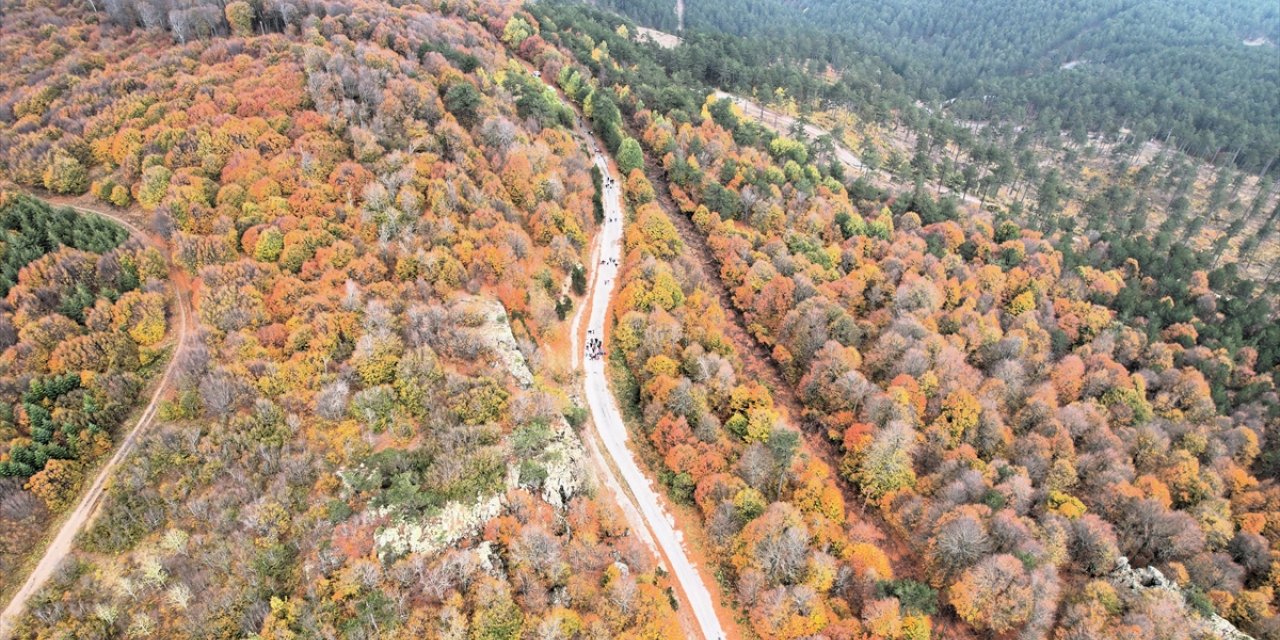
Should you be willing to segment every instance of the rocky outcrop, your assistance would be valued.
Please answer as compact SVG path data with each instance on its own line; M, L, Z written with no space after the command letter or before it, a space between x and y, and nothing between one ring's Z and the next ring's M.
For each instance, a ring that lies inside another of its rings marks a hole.
M423 518L405 518L392 513L385 513L393 522L378 529L374 536L379 556L391 558L410 553L434 554L480 532L489 520L501 514L505 506L505 491L468 502L448 502L439 513ZM572 497L583 491L586 483L585 462L586 452L577 434L562 416L557 416L551 427L553 433L542 450L531 460L546 471L545 477L528 480L522 485L520 469L525 460L511 460L505 482L507 489L523 486L540 492L542 499L558 509L563 509ZM484 324L472 328L484 343L494 359L493 366L508 372L522 389L533 389L535 379L514 338L505 310L495 299L473 296L462 303L484 319Z
M1167 578L1155 567L1145 567L1135 568L1130 565L1126 557L1122 556L1117 560L1117 565L1110 575L1112 584L1131 593L1139 594L1152 589L1168 591L1176 594L1180 597L1186 597L1180 586ZM1227 620L1216 614L1200 619L1202 626L1201 633L1208 638L1218 638L1222 640L1254 640L1252 637L1238 630Z
M379 528L374 537L379 556L384 559L397 557L408 553L435 554L461 540L479 533L487 522L501 513L505 503L502 495L494 495L469 504L453 501L446 504L439 514L420 520L404 520Z
M482 333L482 337L497 361L495 367L508 371L523 389L530 389L533 385L534 379L523 354L518 347L505 310L499 302L490 298L472 297L465 303L482 313L486 324L478 328Z
M562 417L556 427L556 435L539 457L539 461L547 472L547 476L541 483L541 496L543 500L559 509L566 507L568 499L585 489L585 450L578 436Z
M531 482L523 486L532 489L541 488L541 497L548 503L558 508L564 508L570 498L580 492L585 487L585 450L577 434L562 416L557 416L552 426L554 435L534 461L548 473L536 485ZM486 342L497 361L524 389L531 389L535 380L523 355L519 350L504 309L496 300L478 297L470 299L469 303L480 310L487 322L482 328ZM518 467L522 461L513 461L508 477L510 486L520 486Z

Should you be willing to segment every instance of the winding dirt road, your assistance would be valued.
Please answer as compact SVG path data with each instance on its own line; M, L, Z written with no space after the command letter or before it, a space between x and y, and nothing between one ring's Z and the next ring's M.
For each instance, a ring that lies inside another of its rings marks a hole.
M781 134L786 134L792 127L797 120L791 116L771 110L746 98L725 92L717 89L714 95L719 99L727 98L739 106L747 116L755 119L765 126ZM835 141L835 149L838 159L849 167L865 172L869 169L861 160L840 142ZM812 139L818 138L829 134L828 130L811 123L805 123L804 128L805 134Z
M9 637L28 600L47 582L61 563L70 554L76 536L95 516L103 498L108 481L119 464L132 452L145 429L153 422L164 392L168 387L175 367L187 345L189 322L187 291L181 284L186 281L171 264L170 280L175 296L177 323L175 348L161 377L155 384L155 389L147 405L132 428L106 464L102 466L93 482L84 493L73 511L69 513L33 571L0 615L0 639ZM127 229L133 238L167 253L162 243L147 234L130 222L114 214L50 200L56 206L67 206L83 213L107 218Z
M714 94L718 98L728 98L740 107L746 115L758 121L767 128L784 135L790 131L797 120L793 117L770 109L747 98L722 91L717 89ZM900 182L886 172L871 169L861 161L859 157L832 136L837 159L850 168L858 170L864 175L874 175L882 186L900 186ZM935 183L931 186L938 188L943 192L959 197L965 202L973 205L982 206L982 200L970 194L960 194L949 188ZM830 134L828 130L811 123L805 123L804 132L811 140Z
M628 432L619 407L608 385L605 358L589 359L583 350L576 350L575 356L582 364L587 402L598 434L630 496L618 495L620 500L632 498L646 525L650 535L669 564L702 635L707 640L720 640L726 635L718 616L709 583L690 559L683 546L682 535L676 528L674 519L663 509L663 502L627 447ZM602 340L611 299L620 273L623 215L620 204L620 185L601 151L593 151L594 162L605 177L603 196L605 221L601 226L592 255L595 267L588 294L590 310L586 316L587 340Z
M603 150L603 146L582 119L581 111L550 78L544 77L526 60L523 64L557 94L561 101L575 111L577 122L571 131L588 147L593 161L604 178L602 198L605 219L593 242L590 267L591 277L584 304L576 310L571 323L570 345L573 368L584 371L584 391L595 428L596 439L583 434L584 443L606 487L614 496L637 537L654 551L671 568L682 604L689 607L680 611L681 623L687 633L692 631L687 613L692 612L693 621L704 640L723 640L729 636L720 621L709 585L715 582L700 572L685 550L674 519L664 510L663 503L627 445L628 432L616 399L608 385L605 359L587 359L584 340L603 339L608 310L620 272L624 213L621 206L621 185Z

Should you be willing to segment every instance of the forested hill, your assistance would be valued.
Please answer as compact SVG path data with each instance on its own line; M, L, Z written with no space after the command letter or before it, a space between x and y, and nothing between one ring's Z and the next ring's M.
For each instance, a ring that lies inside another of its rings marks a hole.
M1201 626L1215 611L1255 638L1280 638L1274 603L1280 575L1275 369L1254 347L1229 347L1218 327L1275 326L1269 310L1236 325L1234 304L1258 298L1255 292L1220 295L1214 275L1179 268L1185 247L1131 256L1103 233L1036 230L984 209L927 206L913 198L874 197L799 133L733 101L695 84L732 62L715 63L707 48L733 36L691 34L676 48L636 44L634 24L580 4L540 2L529 9L544 41L573 55L556 77L568 96L592 107L586 115L629 170L624 195L635 206L610 342L634 377L644 429L667 467L662 482L706 515L711 548L730 558L724 575L756 636L766 640L807 638L1047 640L1188 640L1230 636ZM728 405L747 408L736 416L715 415L715 369L694 359L719 350L707 340L705 298L681 283L701 280L661 262L705 253L734 317L780 375L759 401L740 392ZM814 481L833 469L849 509L807 488L791 492L798 516L768 486L765 500L735 486L755 486L752 458L765 460L783 441L766 426L776 388L811 439L832 441L805 472ZM1139 593L1112 575L1122 555L1127 566L1154 568L1187 590ZM702 446L717 428L732 434L739 461L721 468ZM841 547L823 518L842 523L856 539L888 542ZM1113 199L1091 206L1102 223L1120 208ZM822 554L856 559L827 572ZM671 229L656 202L668 206L681 228ZM1182 316L1179 320L1138 301L1146 298ZM765 38L750 38L765 52L783 48ZM882 547L893 563L867 562ZM1051 199L1058 190L1051 180L1040 192ZM778 561L808 553L813 563ZM1257 344L1280 345L1272 332Z
M1280 143L1280 6L1267 0L1227 0L1207 4L1190 0L963 0L941 3L928 0L732 0L686 3L685 28L768 38L825 40L833 36L851 40L856 48L883 58L906 79L916 97L929 101L957 100L949 106L960 117L976 119L1005 118L1036 121L1042 127L1113 132L1126 126L1142 137L1171 137L1192 154L1221 161L1233 159L1242 169L1258 172L1274 166ZM660 28L674 29L675 17L670 0L608 1L614 8Z

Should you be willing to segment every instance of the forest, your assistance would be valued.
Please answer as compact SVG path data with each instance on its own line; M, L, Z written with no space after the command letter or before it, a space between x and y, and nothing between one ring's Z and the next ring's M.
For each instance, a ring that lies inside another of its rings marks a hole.
M1152 338L1170 325L1195 320L1212 346L1257 348L1263 370L1275 365L1280 335L1267 318L1275 314L1280 258L1275 229L1280 217L1280 202L1270 178L1252 178L1232 168L1211 169L1191 157L1167 151L1147 158L1134 136L1109 147L1017 132L1006 125L987 127L976 134L950 120L918 111L902 111L905 128L915 129L913 144L899 148L869 145L876 132L862 135L865 162L884 171L878 189L861 179L851 184L851 190L878 202L898 191L894 211L915 210L927 221L959 215L955 195L979 195L997 215L1045 234L1074 266L1080 264L1117 269L1132 257L1149 266L1159 260L1161 278L1147 290L1161 293L1152 298L1132 289L1120 297L1119 310L1127 320L1139 312L1147 321L1144 329ZM717 72L709 64L728 65L742 58L751 69L759 69L774 51L756 41L726 36L705 36L695 32L674 50L650 49L643 56L658 63L632 70L641 81L627 83L646 105L690 115L703 95L737 74ZM834 87L859 81L845 77L831 85L801 67L787 68L768 76L752 76L738 87L740 91L781 92L788 96L803 96L807 82L826 88L823 101L839 102L864 119L891 108L894 99L885 93L868 97L879 108L864 110L858 100L846 101ZM788 136L807 143L821 172L846 181L855 177L832 158L833 139L805 140L804 133L790 132ZM1212 308L1196 308L1186 286L1195 271L1204 271L1225 302ZM1095 251L1079 253L1073 242L1083 234L1100 234ZM634 60L644 46L615 41L620 57ZM768 133L737 128L736 140ZM664 72L687 90L678 92L668 80L653 76ZM942 186L951 188L951 197L941 197ZM853 125L870 129L865 121Z
M1273 89L1280 80L1276 46L1280 45L1280 7L1260 0L1232 0L1209 5L1188 0L1149 2L1105 0L961 2L829 0L794 2L775 0L686 3L685 30L749 36L759 48L815 60L861 76L868 64L858 58L875 58L899 76L913 99L946 108L960 118L979 120L1003 119L1047 129L1107 133L1130 128L1139 139L1176 137L1180 145L1199 157L1235 164L1247 171L1266 173L1280 161L1280 98ZM677 25L670 0L606 1L604 5L653 27L673 32Z
M0 494L0 574L13 575L38 542L45 528L75 500L87 470L112 449L118 428L136 405L141 390L166 352L166 270L157 253L128 240L124 228L100 218L83 216L67 208L53 208L35 199L10 194L0 197L0 290L4 295L0 307ZM2 593L14 585L6 579Z
M584 284L583 261L595 226L596 193L584 144L568 128L573 112L510 51L536 28L503 3L471 2L397 6L372 2L183 4L128 0L95 5L42 1L5 6L0 35L0 169L15 191L60 194L143 221L168 251L191 295L196 326L180 353L156 423L111 481L100 512L15 627L17 638L668 638L682 635L670 581L617 505L591 481L580 436L585 411L576 404L562 336ZM36 510L22 484L51 500L73 457L109 448L120 397L136 398L164 323L166 263L114 230L13 195L4 208L6 276L18 266L3 314L6 410L4 516Z
M765 638L805 637L810 605L777 609L780 596L807 603L796 589L816 589L829 617L820 627L832 637L919 637L907 618L928 611L940 638L969 631L994 637L1112 638L1200 638L1216 614L1256 637L1275 637L1277 475L1274 302L1227 272L1205 270L1191 251L1174 247L1163 261L1144 240L1068 235L1074 254L1061 252L1052 235L1020 226L1005 216L939 206L918 192L900 197L845 180L828 165L814 164L815 147L755 125L733 103L687 88L663 64L692 41L669 51L634 43L631 24L615 16L571 5L536 6L543 38L571 52L579 67L560 75L569 95L592 77L614 88L605 112L592 111L598 127L615 132L620 149L637 139L645 156L630 175L641 203L667 186L674 215L687 216L696 233L679 236L636 209L634 225L667 241L648 250L657 259L677 241L705 244L734 308L785 380L771 395L795 395L803 428L835 444L836 496L844 486L872 515L849 525L865 539L900 539L910 551L895 572L915 582L868 591L863 580L814 583L816 568L758 576L734 554L729 565L740 604L752 611L751 630ZM681 394L680 374L696 381L700 367L655 358L651 340L664 333L682 339L693 330L655 332L663 316L690 304L698 283L666 284L662 269L633 258L614 329L639 384L644 420L659 451L669 446L672 424L719 425L750 448L781 432L716 414L713 392ZM666 451L672 491L702 495L723 482L710 467L691 467ZM1131 567L1154 568L1178 587L1166 593L1130 589L1115 570L1122 556ZM843 546L810 527L794 534L829 553ZM748 536L763 519L771 531L792 531L769 519L772 506L741 529ZM731 551L744 542L708 525L708 533ZM647 339L628 349L626 338L641 325ZM734 500L720 508L750 519ZM714 445L720 437L694 431L695 438Z
M652 49L650 57L688 92L665 90L645 96L646 104L689 111L704 93L718 89L754 100L796 123L777 132L812 145L818 166L836 176L865 178L856 190L870 186L896 192L911 190L910 205L925 213L934 206L947 207L946 200L976 202L989 211L1006 213L1017 223L1069 240L1077 234L1104 233L1120 239L1137 236L1145 254L1164 255L1179 244L1190 250L1199 269L1210 271L1235 264L1230 273L1273 290L1280 279L1280 241L1275 232L1280 206L1272 175L1260 177L1230 161L1238 157L1229 151L1200 154L1182 137L1134 128L1063 127L1060 121L1025 122L1021 117L988 113L978 121L959 118L952 108L920 101L903 76L851 39L775 28L765 35L738 36L717 31L685 31L680 47ZM857 155L865 169L844 167L837 160L837 146ZM795 127L814 123L826 127L826 134L812 136ZM1264 73L1256 87L1274 86ZM628 4L627 11L638 11L643 4Z
M217 2L25 0L0 17L0 287L0 540L33 544L119 430L160 361L175 364L156 422L112 480L98 515L14 628L20 640L121 638L664 639L690 635L677 583L601 479L569 336L594 270L592 246L604 214L602 176L577 125L580 113L620 173L626 230L606 335L611 384L630 425L630 445L666 496L734 637L773 639L1203 640L1231 630L1280 639L1280 393L1280 337L1270 231L1280 211L1265 165L1273 96L1149 99L1092 117L999 105L970 117L1010 119L973 127L956 119L974 92L999 89L1011 104L1058 99L1008 64L1045 36L1060 38L1060 50L1037 52L1048 66L1101 36L1079 27L1113 4L1081 1L1014 39L991 5L936 6L897 0L880 9L749 0L691 4L680 46L641 43L631 18L575 2L283 0ZM833 135L809 137L802 126L771 128L714 89L753 97L805 120L853 118ZM22 194L71 200L142 221L162 254L109 223ZM897 37L965 26L976 34L963 50L896 50ZM176 287L191 295L194 329L172 352L168 310ZM839 10L898 16L862 39L848 39ZM1146 104L1191 116L1153 150L1138 121L1175 122ZM877 168L857 172L838 161L837 144L884 151ZM669 29L661 2L618 3L616 9ZM1146 62L1116 56L1117 74L1138 73ZM16 567L31 548L6 548L0 560ZM975 55L1005 65L988 71L964 66ZM741 21L766 15L771 31Z
M1115 168L1114 183L1094 177L1085 183L1068 181L1068 170L1096 176L1099 170L1085 161L1090 149L1054 149L1052 141L1044 142L1042 154L1033 152L1031 138L1002 139L1000 130L976 138L934 119L918 137L918 146L929 147L901 160L901 168L890 173L898 187L876 188L832 160L832 139L807 140L793 132L783 139L808 143L803 151L821 177L845 181L860 207L888 206L896 214L914 210L928 224L962 216L956 198L935 196L921 181L928 176L968 177L957 186L993 197L1003 189L1021 196L994 208L993 217L1038 230L1062 253L1071 270L1080 265L1119 270L1131 258L1155 278L1130 280L1126 291L1117 296L1115 308L1126 321L1140 315L1148 337L1156 337L1171 324L1194 322L1205 344L1234 351L1245 346L1257 351L1261 370L1269 370L1280 361L1280 332L1269 319L1275 315L1280 272L1261 258L1260 248L1274 246L1276 221L1280 221L1280 202L1269 179L1257 180L1252 199L1242 189L1246 176L1226 168L1199 178L1206 170L1187 159L1171 155L1153 157L1146 165ZM684 59L730 59L754 43L722 35L711 44L688 38L675 50L654 49L604 31L605 50L632 64L621 81L637 102L679 119L691 119L715 84L707 75L690 75ZM772 150L776 134L728 112L728 104L710 104L710 113L732 130L734 141ZM1188 290L1196 272L1203 272L1223 302L1201 308ZM709 188L718 210L736 215L743 207L723 178ZM975 175L952 164L948 151L966 146L979 170ZM1218 228L1212 244L1193 244L1210 227ZM1082 235L1097 236L1089 251L1082 251L1076 240ZM1238 261L1222 260L1234 248ZM606 140L620 135L604 131Z

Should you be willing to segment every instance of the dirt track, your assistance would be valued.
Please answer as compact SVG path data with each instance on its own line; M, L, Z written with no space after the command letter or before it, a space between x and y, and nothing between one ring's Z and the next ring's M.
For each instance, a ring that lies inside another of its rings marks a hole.
M188 292L183 275L171 263L170 268L170 281L174 292L177 321L175 348L163 373L155 383L155 389L148 403L129 432L106 464L102 466L93 482L84 493L73 511L69 513L34 569L0 615L0 639L8 637L30 598L47 582L71 551L76 536L95 516L103 498L108 481L116 468L132 452L145 429L153 422L163 395L169 384L177 362L186 347L189 329ZM107 218L126 228L132 237L165 253L164 244L145 233L138 227L118 215L53 200L48 200L56 206L68 206L80 212Z
M686 635L699 634L706 640L722 640L738 637L732 620L722 620L715 595L719 594L718 586L690 558L683 545L683 535L658 494L653 489L650 477L642 472L634 455L627 445L627 427L608 382L604 359L591 360L585 357L585 341L587 337L603 339L609 306L620 274L622 236L625 217L621 204L621 182L604 151L605 147L583 122L580 110L550 78L541 78L565 104L573 108L578 121L572 132L586 145L593 163L611 183L603 185L602 197L606 219L599 226L590 255L588 292L570 323L571 358L575 369L584 372L583 389L595 428L595 438L584 432L583 438L591 463L623 511L634 532L671 571L681 604L679 615ZM526 61L522 61L532 74L534 68Z
M740 107L745 115L758 121L767 128L784 135L791 130L796 121L793 117L769 109L744 97L717 90L715 94L717 98L728 98ZM854 153L833 137L837 159L847 166L858 171L863 175L875 178L874 182L879 185L888 187L894 185L894 181L886 172L869 169ZM982 201L971 194L958 194L948 187L935 185L942 192L961 197L965 203L981 207ZM817 125L809 123L804 125L805 134L812 140L830 134L827 130Z
M727 635L717 613L713 591L714 585L698 568L684 548L682 532L676 528L674 519L666 512L662 500L627 445L628 431L620 409L608 383L605 357L583 358L586 398L597 431L622 480L643 516L651 535L668 563L692 612L701 636L707 640L719 640ZM592 256L594 267L589 292L590 310L586 317L589 338L601 339L605 336L609 306L620 272L623 224L620 183L602 152L594 152L594 160L606 179L603 195L606 222L601 227Z

